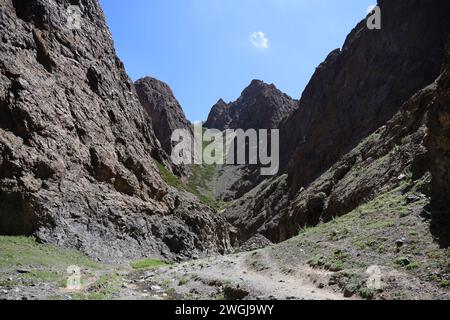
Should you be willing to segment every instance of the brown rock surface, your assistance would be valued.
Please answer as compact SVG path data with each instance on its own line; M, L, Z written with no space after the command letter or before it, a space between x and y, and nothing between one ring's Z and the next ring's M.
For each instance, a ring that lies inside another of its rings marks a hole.
M43 241L78 249L104 261L138 258L144 256L160 256L170 258L180 258L216 252L224 252L228 245L228 226L221 218L213 215L210 209L202 205L192 196L170 188L160 177L151 156L161 158L160 145L151 125L151 121L142 108L121 61L117 58L103 14L96 0L41 0L35 1L1 0L0 5L0 142L0 235L33 235ZM79 5L82 14L81 30L67 28L68 10L69 5Z
M259 80L253 80L249 86L243 91L240 97L237 101L227 104L221 98L213 107L205 124L205 127L210 128L218 129L222 131L226 129L268 129L277 128L281 120L297 108L297 101L293 99L279 90L272 84L267 84Z
M177 129L184 129L192 134L192 129L179 103L175 97L171 89L166 83L150 77L145 77L135 82L135 87L140 101L146 111L150 116L156 136L161 143L163 149L169 156L172 150L171 135Z

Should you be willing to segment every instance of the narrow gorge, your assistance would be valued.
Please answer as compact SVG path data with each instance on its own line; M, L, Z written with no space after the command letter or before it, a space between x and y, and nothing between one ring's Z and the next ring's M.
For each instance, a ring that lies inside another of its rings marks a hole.
M261 176L258 165L182 165L173 163L171 133L180 128L194 135L193 126L169 85L149 75L133 83L118 56L102 10L97 0L0 0L0 299L166 299L289 300L312 299L450 299L450 3L446 1L377 1L383 13L382 30L368 30L365 18L351 31L342 47L331 52L318 67L300 97L291 97L263 80L252 80L235 102L217 101L203 125L205 129L278 129L280 133L280 169L274 177ZM85 280L82 287L72 291L59 284L67 279L67 266L79 266ZM79 6L82 18L81 29L67 29L67 7ZM380 274L380 288L367 286L374 265Z

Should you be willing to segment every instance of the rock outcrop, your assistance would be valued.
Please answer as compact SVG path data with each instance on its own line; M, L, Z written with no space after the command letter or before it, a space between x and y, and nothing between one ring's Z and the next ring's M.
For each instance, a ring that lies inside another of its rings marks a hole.
M408 3L379 0L383 16L382 30L370 30L366 28L366 21L362 21L349 35L342 50L333 51L317 69L300 100L300 106L281 126L281 154L285 171L282 175L262 183L228 208L225 214L238 231L238 243L242 243L257 233L261 233L272 241L283 241L298 234L299 228L313 225L347 213L381 193L396 187L403 182L418 188L418 193L431 197L431 201L449 202L448 175L450 167L449 155L448 98L448 57L445 49L450 32L450 3L443 1L432 2L414 1Z
M41 241L78 249L103 261L139 258L145 256L160 256L170 258L182 258L209 253L226 251L228 246L228 224L197 201L195 197L171 188L162 180L152 158L161 158L161 146L151 125L152 120L139 103L136 92L113 48L113 42L97 0L1 0L0 5L0 132L0 235L33 235ZM69 6L77 5L80 12L80 29L71 23Z
M297 101L293 99L279 90L272 84L270 85L258 80L253 80L249 86L243 91L240 97L237 101L227 104L221 99L213 106L204 127L217 129L222 131L226 129L273 129L278 128L280 121L294 111L297 107Z
M192 135L192 128L184 113L182 108L173 93L171 89L166 83L150 77L145 77L135 82L135 87L140 101L146 111L150 116L155 134L160 142L163 149L169 156L172 151L171 135L177 129L184 129Z

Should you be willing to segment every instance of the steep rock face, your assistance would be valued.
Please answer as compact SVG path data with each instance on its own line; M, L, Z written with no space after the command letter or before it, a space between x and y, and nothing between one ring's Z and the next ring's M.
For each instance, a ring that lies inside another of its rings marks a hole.
M228 208L225 214L230 222L239 230L237 235L238 243L242 243L254 235L260 233L273 241L279 242L290 238L298 234L300 227L313 226L349 212L379 195L394 189L402 185L406 185L406 190L415 194L410 201L418 201L429 199L430 203L447 206L447 215L449 202L448 183L444 183L450 169L448 148L450 147L448 125L445 120L450 114L446 104L448 100L450 77L450 68L446 67L442 74L435 82L413 95L387 124L365 139L354 149L343 157L328 170L306 188L302 188L292 196L289 195L288 175L283 175L262 183ZM448 214L440 223L450 226Z
M161 143L162 147L166 153L170 155L172 150L171 135L177 129L182 129L186 130L192 134L192 129L179 103L175 97L171 89L166 83L150 77L145 77L135 82L135 87L140 101L146 111L150 116L155 134L158 139Z
M294 110L297 106L297 101L293 99L279 90L272 84L270 85L258 80L253 80L249 86L244 90L238 100L229 104L225 103L221 98L213 107L206 123L204 127L218 129L222 131L226 129L267 129L278 128L280 121Z
M428 157L424 160L430 168L433 178L431 188L431 194L437 202L450 203L450 112L450 36L447 46L447 60L443 72L434 85L437 86L433 103L428 122L428 136L427 143Z
M300 107L281 127L281 141L290 141L282 144L282 164L287 167L293 191L306 186L326 170L342 156L353 148L365 137L376 130L394 115L402 104L416 92L436 79L442 65L443 51L450 28L450 3L446 1L410 1L408 2L379 0L382 16L382 30L369 30L364 19L349 35L342 49L333 51L317 69L301 98Z
M144 256L157 256L180 258L227 250L228 244L228 225L189 194L183 194L168 187L161 179L152 158L161 158L160 145L151 126L151 121L138 101L134 88L115 53L111 36L105 23L101 8L96 0L41 0L35 1L1 0L0 5L0 150L0 235L33 235L43 241L78 249L105 261L136 258ZM68 28L69 5L78 5L81 13L81 29Z
M413 1L409 3L380 1L383 14L383 30L371 31L365 28L365 20L349 35L342 51L334 51L317 70L305 91L300 102L301 107L281 125L282 156L287 167L287 173L261 184L227 209L225 214L230 222L239 230L237 238L240 244L259 232L273 241L282 241L296 235L301 227L314 225L346 213L380 194L396 187L406 180L411 187L416 186L419 197L431 196L431 201L449 202L447 177L449 172L448 109L448 59L445 48L450 30L449 20L450 4L444 1L432 2Z

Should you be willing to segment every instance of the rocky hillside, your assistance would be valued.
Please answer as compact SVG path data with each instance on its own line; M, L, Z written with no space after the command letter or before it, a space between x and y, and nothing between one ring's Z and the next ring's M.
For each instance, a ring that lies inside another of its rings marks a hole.
M113 42L97 0L1 0L0 5L0 118L0 235L33 235L41 241L77 249L106 262L148 256L181 258L226 251L228 246L228 228L223 219L213 214L209 208L200 204L194 196L171 188L161 178L153 158L163 161L164 156L150 117L143 109L121 62L115 54ZM81 11L80 29L69 27L69 5L78 5Z
M412 201L425 197L431 204L441 199L448 203L448 186L443 182L449 171L448 151L449 146L447 101L448 97L448 71L446 45L450 31L450 4L444 1L432 2L415 1L409 3L380 0L380 4L383 14L383 30L368 30L364 19L349 35L342 49L334 50L317 69L300 100L300 107L281 126L281 141L294 143L282 143L282 154L284 158L285 174L263 183L228 208L226 212L229 221L236 226L240 243L260 232L273 241L283 241L298 234L300 228L317 224L347 213L382 194L398 187L403 181L407 181L403 194L410 194Z
M172 151L171 134L177 129L184 129L192 133L192 128L184 113L182 108L173 93L171 89L166 83L150 77L145 77L135 82L135 86L139 99L145 110L150 116L155 134L158 139L161 143L163 149L169 156Z
M310 183L359 143L363 139L383 125L396 114L404 102L419 90L433 82L438 76L442 66L443 54L450 28L450 4L446 1L429 2L417 0L409 2L380 0L379 5L383 14L383 24L381 30L369 30L366 25L366 20L361 21L348 36L342 48L334 50L318 68L304 91L300 101L301 107L282 125L281 140L293 142L282 145L282 163L286 166L293 192Z
M221 99L213 106L204 127L218 129L222 131L226 129L266 129L277 128L281 120L295 110L298 102L279 90L272 84L270 85L258 80L253 80L249 86L244 90L238 100L227 104Z

